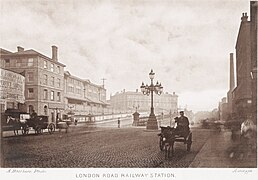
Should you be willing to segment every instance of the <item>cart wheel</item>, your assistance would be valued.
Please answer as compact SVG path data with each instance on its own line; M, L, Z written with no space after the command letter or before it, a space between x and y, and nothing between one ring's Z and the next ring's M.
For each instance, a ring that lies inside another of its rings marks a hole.
M41 132L41 128L37 126L35 129L35 134L40 134Z
M187 141L187 150L189 153L191 149L192 139L192 133L190 133L190 134Z
M51 135L55 130L55 125L52 123L51 122L48 126L48 131Z
M28 125L24 125L26 126L22 127L22 133L23 135L27 135L29 133L29 129Z
M164 138L160 137L159 146L161 151L165 150L164 149L164 144L163 139Z

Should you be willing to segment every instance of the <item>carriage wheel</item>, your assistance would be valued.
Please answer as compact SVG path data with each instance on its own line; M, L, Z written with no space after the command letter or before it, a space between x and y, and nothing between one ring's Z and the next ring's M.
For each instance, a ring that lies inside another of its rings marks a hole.
M37 126L36 126L35 130L35 134L40 134L41 132L41 128Z
M187 150L189 153L191 149L192 139L192 134L191 132L187 140Z
M161 151L165 150L164 149L164 144L163 139L164 138L160 137L159 146Z
M26 126L22 127L22 134L25 135L29 133L29 129L28 125L24 125Z
M52 123L48 125L48 131L51 135L55 130L55 125Z

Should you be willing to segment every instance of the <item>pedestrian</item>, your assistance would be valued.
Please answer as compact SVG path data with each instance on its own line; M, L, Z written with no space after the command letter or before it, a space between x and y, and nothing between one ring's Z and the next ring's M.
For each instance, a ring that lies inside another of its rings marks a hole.
M120 118L118 118L118 128L120 128Z

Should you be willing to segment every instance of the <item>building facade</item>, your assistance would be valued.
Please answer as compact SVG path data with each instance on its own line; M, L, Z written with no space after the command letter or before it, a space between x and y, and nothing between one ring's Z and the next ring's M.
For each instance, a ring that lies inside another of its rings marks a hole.
M257 118L257 9L257 2L251 1L250 3L251 17L249 22L248 19L247 13L243 13L241 18L241 22L237 39L236 46L236 78L237 82L236 87L232 92L233 101L232 102L233 112L232 116L239 119L252 118L256 124Z
M22 110L24 102L25 102L24 90L25 88L25 78L23 75L7 70L0 68L0 111L1 113L8 109L20 109Z
M114 95L110 97L110 104L113 109L117 112L133 112L137 110L139 111L146 112L150 111L151 103L151 101L150 96L143 95L142 93L137 90L134 92L127 91L127 93L125 90L123 91ZM166 113L173 112L171 113L177 112L178 106L178 97L175 93L171 94L167 93L164 93L160 95L161 96L155 94L154 97L153 106L154 104L155 113L162 113L160 112Z
M257 45L258 41L257 37L258 33L258 28L257 30L258 22L258 2L256 1L252 1L250 2L251 26L251 64L252 72L251 70L252 88L252 117L254 122L257 123L257 55L258 49Z
M101 115L106 113L107 104L106 99L106 89L101 85L97 85L92 83L88 80L82 79L71 75L67 70L64 75L64 85L65 83L64 90L64 102L66 111L66 114L72 113L77 120L80 121L85 121L89 120L90 116Z
M60 118L62 113L64 112L64 92L63 88L64 84L64 67L66 66L58 61L57 47L52 45L52 59L32 49L28 50L25 50L21 47L17 47L17 52L11 53L5 53L1 54L1 64L4 68L12 71L18 73L23 73L25 76L25 101L26 111L30 113L34 111L39 115L45 115L49 116L49 122L56 122L57 118Z

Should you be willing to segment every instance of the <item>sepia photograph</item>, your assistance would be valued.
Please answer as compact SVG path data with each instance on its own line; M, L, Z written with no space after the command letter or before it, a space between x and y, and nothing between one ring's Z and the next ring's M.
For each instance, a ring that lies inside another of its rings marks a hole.
M4 179L84 179L134 180L151 179L155 180L188 179L253 179L258 176L257 163L257 48L258 1L241 0L64 0L0 0L0 106L1 136L0 177Z

